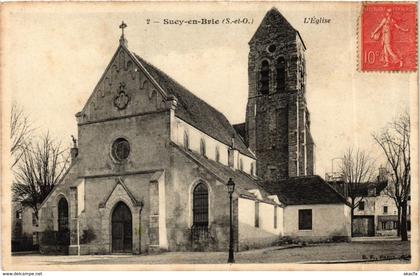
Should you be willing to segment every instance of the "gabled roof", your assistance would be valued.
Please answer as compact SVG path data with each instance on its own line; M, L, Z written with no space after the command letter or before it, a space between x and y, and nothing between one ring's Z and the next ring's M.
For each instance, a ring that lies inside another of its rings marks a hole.
M232 137L234 140L234 146L239 152L252 158L256 157L247 147L225 116L220 112L195 95L183 86L177 82L165 73L146 61L138 55L134 54L138 60L144 67L167 93L176 97L178 101L177 107L175 110L175 115L208 135L227 145L232 145Z
M387 187L388 183L387 181L372 182L354 183L345 183L343 180L339 181L333 181L329 184L335 188L337 190L343 193L346 186L349 192L350 193L355 196L365 197L372 196L379 196L382 191ZM374 191L374 193L370 193L369 191Z
M245 123L242 123L238 124L234 124L233 126L236 132L240 135L243 140L245 140L246 136L246 125Z
M287 179L276 181L264 181L263 184L267 191L278 196L281 201L286 202L287 205L296 205L319 204L332 204L341 203L349 205L346 199L319 176L314 175L312 176L308 176L292 177Z
M268 28L273 31L273 27L278 31L285 32L289 31L294 33L298 36L304 47L306 50L306 47L300 34L288 21L279 11L276 7L272 7L265 15L253 36L249 42L250 45L256 38L260 33L264 33L264 30ZM272 25L276 24L279 26L274 26Z

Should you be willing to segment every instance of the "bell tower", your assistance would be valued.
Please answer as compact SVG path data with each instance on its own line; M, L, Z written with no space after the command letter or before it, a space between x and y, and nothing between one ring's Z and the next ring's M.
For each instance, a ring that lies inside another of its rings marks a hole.
M265 16L249 44L250 49L248 63L249 92L246 113L246 141L252 151L257 155L257 175L266 180L276 180L294 176L313 175L313 159L314 145L310 131L310 121L309 112L306 105L305 93L306 79L304 53L306 49L301 36L281 14L277 9L272 8Z

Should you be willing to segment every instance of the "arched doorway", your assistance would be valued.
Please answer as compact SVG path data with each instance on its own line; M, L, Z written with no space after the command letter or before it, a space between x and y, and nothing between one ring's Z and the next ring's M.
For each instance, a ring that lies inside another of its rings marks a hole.
M128 253L132 252L132 215L130 210L128 206L123 202L119 202L115 207L112 216L112 253Z
M59 201L58 206L58 228L57 243L61 245L70 245L69 221L68 203L67 201L63 196Z

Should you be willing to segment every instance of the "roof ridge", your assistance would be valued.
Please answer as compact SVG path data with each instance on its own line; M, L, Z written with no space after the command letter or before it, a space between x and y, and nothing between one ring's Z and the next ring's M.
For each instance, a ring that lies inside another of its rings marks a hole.
M255 154L250 150L231 123L223 113L196 95L184 86L178 82L166 73L144 59L134 52L132 53L158 83L164 87L166 92L178 98L178 101L181 107L178 111L178 117L184 120L201 131L221 142L227 146L231 146L231 139L234 138L235 142L234 148L248 157L255 158ZM210 134L211 133L211 127L216 128L220 128L219 132L216 131L215 136ZM204 123L204 118L206 118L206 123ZM204 124L211 124L207 126Z
M233 128L233 126L222 112L218 110L214 107L198 96L192 92L182 84L177 81L172 77L160 69L144 59L137 54L133 52L136 57L142 62L144 62L158 72L166 77L171 81L173 82L187 91L193 96L202 102L207 105L215 111L217 112L225 118L230 124Z

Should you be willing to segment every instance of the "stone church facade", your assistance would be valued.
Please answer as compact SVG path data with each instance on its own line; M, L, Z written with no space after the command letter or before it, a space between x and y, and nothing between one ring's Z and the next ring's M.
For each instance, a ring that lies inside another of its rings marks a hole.
M164 73L128 49L127 40L122 34L120 44L105 71L83 109L76 116L78 127L78 141L71 150L72 162L66 174L40 206L40 247L42 252L57 251L72 254L144 253L158 251L227 250L229 238L229 199L226 184L230 177L237 184L233 195L234 237L236 250L271 245L284 235L310 239L322 239L334 236L349 237L349 206L345 199L314 173L314 145L310 130L309 114L305 99L305 77L304 44L299 34L274 7L266 15L250 43L249 66L249 94L245 123L232 126L225 116Z

